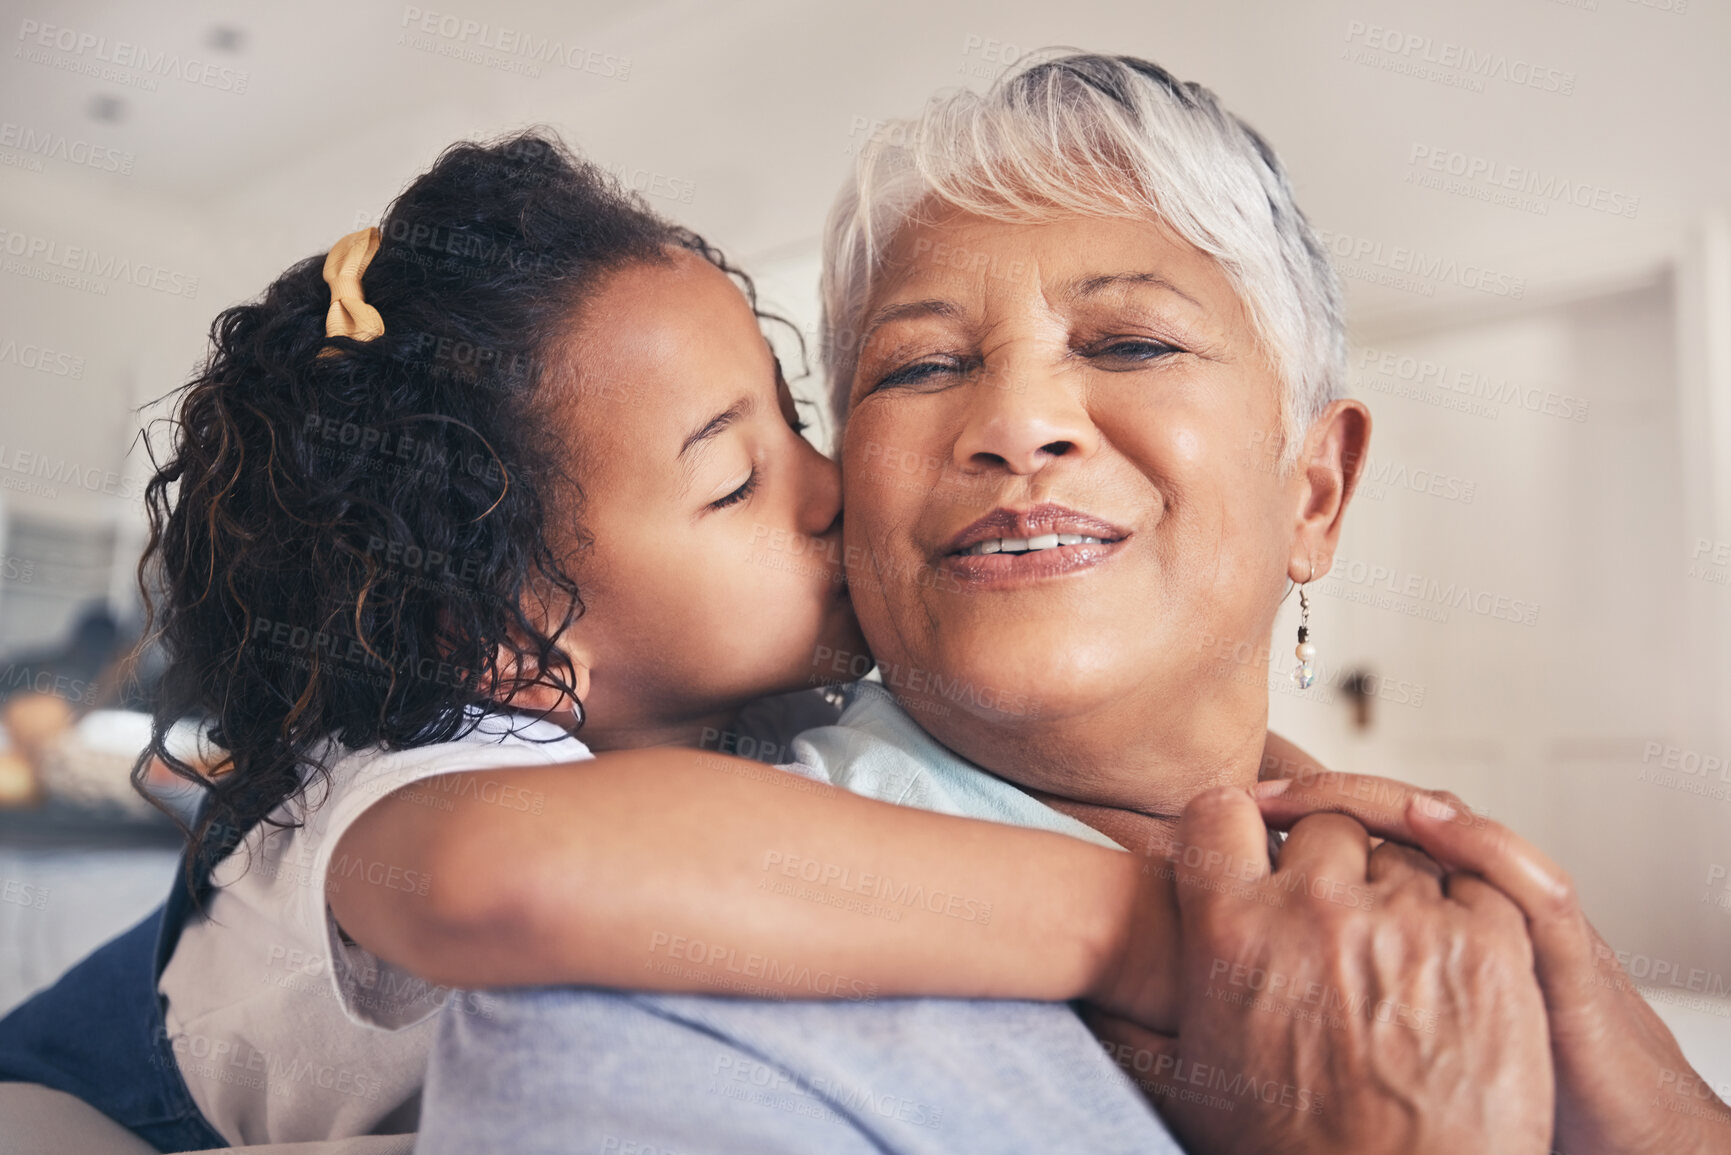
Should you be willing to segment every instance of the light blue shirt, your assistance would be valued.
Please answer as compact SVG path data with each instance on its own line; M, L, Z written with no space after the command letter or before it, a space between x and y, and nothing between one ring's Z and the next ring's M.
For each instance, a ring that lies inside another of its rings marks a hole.
M1016 786L962 758L931 737L882 685L862 680L847 689L847 705L836 724L804 731L792 744L797 764L786 768L872 798L941 813L1057 832L1115 849L1118 844L1090 826L1044 804Z

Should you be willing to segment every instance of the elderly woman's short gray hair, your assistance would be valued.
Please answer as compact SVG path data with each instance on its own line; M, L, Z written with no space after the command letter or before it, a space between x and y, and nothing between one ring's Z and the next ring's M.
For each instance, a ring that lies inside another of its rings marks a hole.
M994 83L985 95L965 90L934 98L918 119L888 122L861 148L853 181L843 188L828 220L822 281L822 350L838 424L844 420L858 357L859 328L881 262L895 235L919 213L946 206L998 220L1036 222L1074 214L1160 220L1218 263L1237 291L1281 388L1281 429L1290 462L1304 431L1342 391L1346 348L1339 286L1323 247L1297 207L1284 168L1267 144L1202 85L1180 82L1158 66L1130 56L1040 53Z

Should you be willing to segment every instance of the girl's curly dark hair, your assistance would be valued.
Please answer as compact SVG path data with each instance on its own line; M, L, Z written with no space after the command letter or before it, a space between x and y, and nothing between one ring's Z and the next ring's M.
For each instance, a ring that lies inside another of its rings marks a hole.
M181 393L162 462L145 490L151 533L139 570L154 631L168 658L155 703L151 742L132 775L141 790L152 757L206 792L189 836L188 880L197 890L216 861L257 824L298 825L275 810L328 776L327 760L343 748L403 748L459 738L515 691L533 684L573 691L573 671L554 643L584 609L569 563L589 544L580 529L581 498L554 405L582 402L569 334L576 311L607 274L634 263L666 260L669 247L692 249L738 279L756 309L751 285L695 234L668 223L549 133L533 130L487 144L456 143L392 203L381 223L381 247L362 278L366 300L385 318L385 335L367 342L324 336L330 297L318 255L289 268L257 301L227 309L213 323L210 359ZM227 759L212 773L187 761L168 735L180 719L194 719Z

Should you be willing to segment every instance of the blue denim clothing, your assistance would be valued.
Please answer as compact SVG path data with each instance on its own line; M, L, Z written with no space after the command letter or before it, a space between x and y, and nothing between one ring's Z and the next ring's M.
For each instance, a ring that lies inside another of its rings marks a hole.
M72 1094L166 1153L226 1147L229 1142L209 1125L192 1100L167 1037L157 980L175 946L194 901L184 879L178 875L167 902L132 928L99 947L47 989L40 991L0 1020L0 1081L33 1082Z
M178 943L186 921L212 893L208 865L234 850L242 833L231 826L215 829L189 885L185 855L165 903L129 930L97 948L50 987L32 996L0 1021L0 1081L36 1083L74 1095L164 1152L198 1151L230 1145L203 1116L191 1097L167 1034L158 981Z

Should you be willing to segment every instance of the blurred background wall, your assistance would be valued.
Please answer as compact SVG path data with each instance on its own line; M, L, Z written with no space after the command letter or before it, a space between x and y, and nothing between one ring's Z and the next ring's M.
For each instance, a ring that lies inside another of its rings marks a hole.
M547 123L756 274L769 299L814 334L820 226L853 152L887 117L911 114L937 88L983 85L1029 50L1056 44L1143 55L1210 87L1276 145L1337 260L1350 300L1352 387L1376 415L1371 457L1336 567L1312 598L1321 682L1302 694L1286 680L1296 604L1273 638L1273 723L1335 766L1446 786L1534 839L1575 873L1590 913L1714 1078L1731 1074L1731 529L1731 71L1731 4L1719 0L1123 0L827 3L651 1L627 6L555 0L4 2L0 62L0 658L60 643L92 603L129 622L146 463L134 440L148 404L187 378L215 313L379 214L392 195L452 140ZM150 902L166 879L168 856L80 842L31 850L15 830L0 871L29 901L0 902L0 1004L8 1004Z

